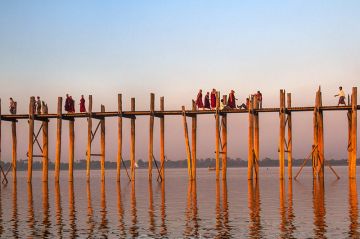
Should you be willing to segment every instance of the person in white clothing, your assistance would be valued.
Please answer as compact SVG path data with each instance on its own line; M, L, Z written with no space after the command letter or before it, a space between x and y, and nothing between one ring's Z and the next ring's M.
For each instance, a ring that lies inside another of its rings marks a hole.
M346 106L345 99L345 94L342 88L342 86L340 86L339 89L339 93L333 96L335 97L339 96L338 107L340 104L344 104L342 105Z

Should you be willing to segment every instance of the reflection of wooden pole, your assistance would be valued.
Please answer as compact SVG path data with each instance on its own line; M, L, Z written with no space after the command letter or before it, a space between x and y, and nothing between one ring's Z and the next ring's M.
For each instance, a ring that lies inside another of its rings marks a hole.
M42 124L43 138L43 177L43 182L47 182L48 180L48 119L45 119ZM44 109L43 110L44 114L47 114L48 112L47 105L43 105Z
M221 139L222 147L222 179L225 180L226 180L227 172L227 114L225 114L227 113L223 114L221 118L222 140ZM225 94L223 97L223 101L226 106L227 103L227 97Z
M33 153L33 143L34 125L34 109L35 97L31 97L30 99L29 110L29 123L28 148L28 183L31 183L32 181L32 171Z
M12 173L14 182L16 181L16 177L17 159L17 139L16 126L16 122L12 122L11 124L12 128Z
M349 173L350 178L355 178L356 176L356 169L357 149L357 87L353 87L352 89L351 102L351 109L352 107L351 114L351 155L350 168Z
M131 119L131 136L130 153L131 171L131 180L134 181L135 179L135 119L133 116ZM131 98L131 111L135 111L135 98Z
M279 178L280 176L280 180L284 179L284 169L285 153L285 149L284 145L285 139L285 92L284 90L280 90L280 110L279 114L280 120L280 125L279 144L279 159L280 173Z
M291 179L292 177L292 121L291 112L289 111L287 111L287 124L288 134L287 149L288 153L287 151L288 171L288 178ZM291 93L287 93L287 108L291 108Z
M160 166L161 172L161 179L164 180L165 180L165 125L164 116L163 114L161 118L160 116L160 160L161 168ZM160 97L160 111L164 111L164 97Z
M253 111L254 131L254 146L253 144L254 149L253 164L254 164L255 178L256 179L260 176L258 175L259 171L259 116L258 112ZM255 110L259 108L259 103L256 96L253 97L254 100L253 107Z
M192 148L191 146L192 152L192 164L191 162L192 168L192 180L196 180L196 162L197 154L196 150L197 142L197 116L195 113L192 117ZM195 101L192 101L192 110L195 111L196 111L196 106Z
M154 125L154 117L155 101L155 96L152 92L150 95L150 111L151 113L149 121L149 139L148 158L148 177L151 182L152 179L152 174L153 156L153 143Z
M86 159L86 171L87 181L90 181L90 177L91 159L91 152L92 134L92 95L89 95L89 100L88 111L89 117L87 118L88 128L87 147L86 154L87 152Z
M249 105L249 111L248 116L249 114L248 124L249 122L248 129L248 180L252 180L253 178L253 174L254 156L254 144L253 146L254 140L254 129L253 110L253 97L251 97Z
M55 181L56 183L59 182L60 167L61 149L61 142L62 124L62 97L58 97L57 112L57 124L56 139L56 143L55 162Z
M358 220L359 216L358 205L358 197L357 193L356 180L354 179L350 179L349 182L349 210L350 224L350 228L349 226L350 231L348 235L352 235L353 238L358 238L360 237L360 233L358 231L358 227L359 225Z
M100 121L101 135L100 139L101 153L100 152L101 156L100 160L101 168L101 181L104 182L105 180L105 158L106 154L105 149L105 117L103 117ZM105 112L105 106L103 105L101 105L101 112Z
M219 115L220 99L220 92L216 92L216 105L215 124L215 138L216 142L215 142L216 166L216 180L219 180L219 172L220 168L219 164L220 158L219 160L220 152L219 142L220 140L220 119Z
M118 94L118 132L118 143L117 164L117 182L120 182L120 175L122 156L122 95L120 94Z
M71 118L69 121L69 181L72 182L73 182L73 172L74 154L74 137L75 139L74 126L75 118Z
M189 141L188 130L186 116L185 110L185 106L182 106L183 118L184 133L185 139L186 152L187 156L188 174L190 181L192 177L192 175L191 158L191 153Z
M321 109L319 108L317 117L318 121L318 152L319 150L318 159L319 163L320 163L318 172L319 177L324 177L324 167L325 163L324 152L324 138L323 133L324 135L323 122L323 113ZM320 89L319 89L317 94L319 95L318 98L318 107L323 107L322 106L322 95Z

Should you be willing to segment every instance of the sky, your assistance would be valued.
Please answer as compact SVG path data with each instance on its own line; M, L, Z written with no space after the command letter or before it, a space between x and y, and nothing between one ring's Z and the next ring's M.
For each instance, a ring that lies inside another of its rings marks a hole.
M314 106L316 89L321 85L324 105L336 105L338 100L334 97L340 84L349 95L352 86L359 86L360 66L360 1L295 0L289 1L213 1L209 0L177 1L37 1L5 0L0 2L0 96L2 100L2 113L7 112L8 100L12 96L18 103L18 113L27 113L30 95L39 96L49 105L49 112L56 112L57 97L69 93L78 103L81 94L93 96L95 111L99 111L101 103L109 110L115 111L117 107L117 93L123 93L124 110L130 109L130 97L136 97L136 110L149 110L151 92L155 93L157 109L160 96L165 96L165 110L180 109L184 104L188 109L200 88L205 92L215 88L225 95L234 88L239 106L248 95L259 90L263 93L264 107L279 107L279 89L291 92L293 106ZM347 121L345 112L325 112L325 158L347 158ZM228 157L247 159L247 135L248 119L246 114L228 115ZM279 116L275 113L260 114L260 158L278 158ZM303 158L311 151L312 137L312 112L293 114L293 158ZM185 145L181 117L165 117L165 154L169 160L186 159ZM198 117L198 158L215 158L215 122L212 115ZM148 140L148 117L138 117L136 121L136 158L147 160ZM106 123L106 160L116 161L116 118L107 118ZM76 120L76 160L85 158L85 152L87 135L86 120ZM27 121L18 122L18 159L25 159L27 148ZM2 160L11 161L10 123L2 122ZM129 159L129 121L124 119L124 159ZM62 160L67 161L68 123L63 122ZM54 161L55 119L50 124L50 160ZM155 124L155 157L159 158L159 129L157 120ZM93 147L94 152L99 151L97 138Z

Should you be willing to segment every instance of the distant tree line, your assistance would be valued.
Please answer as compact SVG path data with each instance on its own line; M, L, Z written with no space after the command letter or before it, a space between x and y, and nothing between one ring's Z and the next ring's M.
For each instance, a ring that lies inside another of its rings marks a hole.
M166 160L165 164L165 168L187 168L187 160L186 159L177 161L170 160ZM230 168L243 167L247 167L248 162L242 159L238 158L235 159L229 158L227 160L227 166ZM215 162L216 162L214 158L207 158L205 159L198 159L196 164L198 168L202 168L215 167ZM265 158L259 161L260 167L278 167L280 162L276 159ZM345 166L349 164L347 159L334 160L336 159L326 160L333 166ZM86 170L86 160L82 159L74 162L74 170ZM27 160L17 160L17 170L22 171L26 171L28 166L27 164ZM148 162L141 159L137 161L138 168L148 168ZM91 160L91 169L100 169L100 160ZM33 161L33 170L42 170L42 161ZM110 169L116 169L116 162L105 161L105 168ZM293 159L293 166L298 166L303 165L304 159ZM60 170L68 170L68 163L60 163ZM49 170L54 170L55 166L54 162L49 161L48 166ZM1 162L1 164L5 169L9 167L10 163L8 162ZM153 162L153 168L160 167L160 161ZM131 167L130 166L130 160L125 160L124 163L127 168ZM311 160L307 160L306 166L311 166L312 164ZM357 165L360 165L360 160L358 157L357 161ZM287 165L287 160L285 160L285 165ZM220 161L220 167L221 165L221 159ZM120 166L123 167L123 164Z

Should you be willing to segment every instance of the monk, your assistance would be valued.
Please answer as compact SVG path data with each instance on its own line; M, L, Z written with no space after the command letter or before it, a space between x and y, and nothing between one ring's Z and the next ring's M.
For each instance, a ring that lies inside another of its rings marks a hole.
M69 95L70 94L66 94L65 106L64 107L66 112L67 110L68 114L71 110L71 101Z
M204 103L204 109L210 109L210 101L209 97L210 95L208 91L206 95L205 94Z
M216 108L216 89L213 88L211 94L210 99L211 97L211 108L214 109Z
M81 95L80 104L80 112L86 112L85 101L84 97L85 96Z
M200 109L204 107L204 105L203 107L202 94L202 90L200 89L195 102L196 102L196 104L199 110Z
M231 109L235 109L236 107L236 101L237 99L235 97L235 93L234 95L235 91L233 90L232 89L229 95L228 102L227 106L228 105Z

